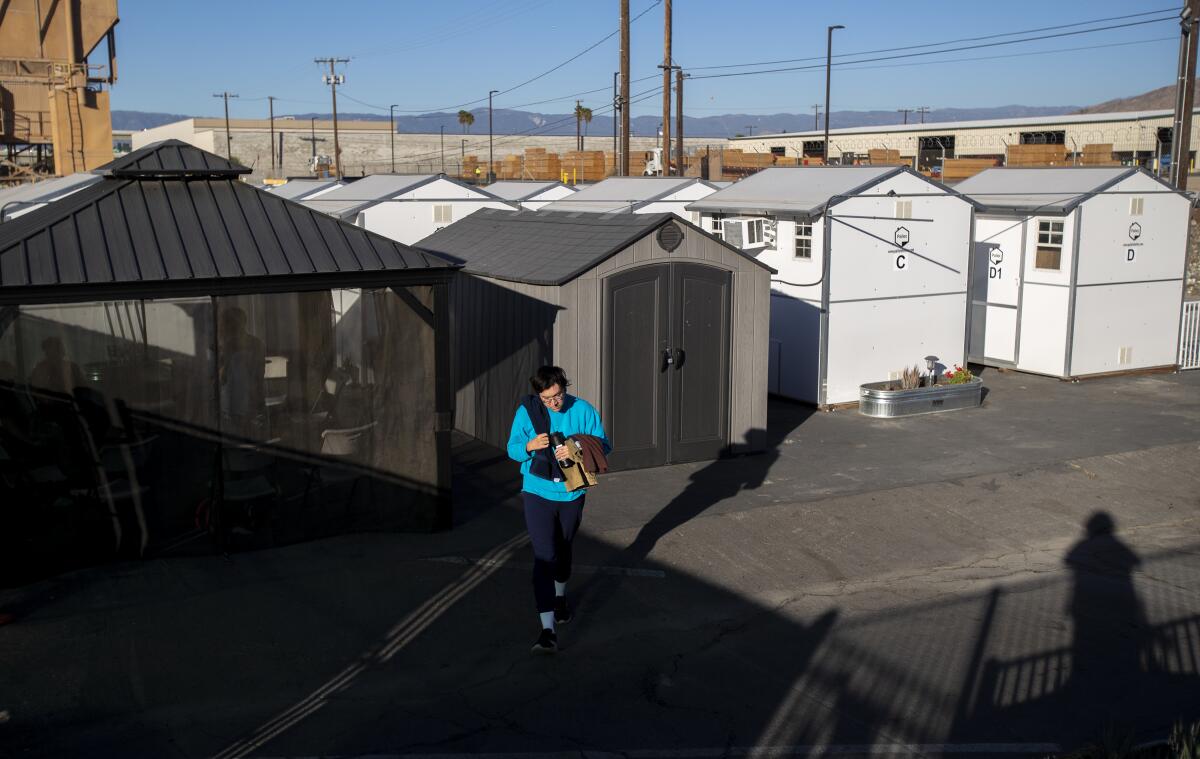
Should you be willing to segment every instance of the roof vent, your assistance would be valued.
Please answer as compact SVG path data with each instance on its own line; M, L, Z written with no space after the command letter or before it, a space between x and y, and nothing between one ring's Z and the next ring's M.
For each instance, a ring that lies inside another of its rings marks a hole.
M683 240L683 233L679 226L673 222L669 222L660 227L656 235L656 239L661 247L668 252L672 252L679 247Z

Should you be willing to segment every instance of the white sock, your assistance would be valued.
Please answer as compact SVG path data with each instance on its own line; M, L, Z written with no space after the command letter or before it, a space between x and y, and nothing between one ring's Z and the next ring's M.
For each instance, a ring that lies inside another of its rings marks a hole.
M549 612L543 612L539 613L540 622L543 629L550 629L552 632L555 628L553 611Z
M561 583L555 580L555 593L556 597L564 597L566 589L566 583Z

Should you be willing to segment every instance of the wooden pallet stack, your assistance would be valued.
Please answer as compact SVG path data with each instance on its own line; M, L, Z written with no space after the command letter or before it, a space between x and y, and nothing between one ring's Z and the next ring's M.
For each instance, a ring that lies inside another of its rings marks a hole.
M499 163L500 167L496 174L499 179L514 180L518 180L523 178L523 161L522 156L513 154L502 157Z
M775 156L775 166L786 167L794 167L802 165L800 157L792 156Z
M1080 159L1080 164L1087 166L1113 166L1120 165L1120 161L1114 157L1113 144L1109 143L1105 144L1084 144Z
M885 166L892 165L903 165L905 162L901 160L899 150L893 149L869 149L868 153L869 163L872 165L881 165Z
M461 178L468 179L474 179L476 176L476 168L480 169L480 174L484 173L478 156L472 154L464 156L462 162Z
M544 148L525 148L522 178L537 180L560 180L560 167L558 153L550 153Z
M1013 167L1062 166L1071 164L1067 159L1065 145L1041 144L1009 145L1007 149L1006 166Z
M603 180L607 175L606 157L603 151L569 151L561 158L561 168L569 181L578 182L591 182Z
M652 153L641 151L630 151L629 172L631 176L640 176L644 173L647 163L652 157Z
M947 158L942 168L942 180L952 182L964 180L977 174L989 168L995 167L998 163L997 159L985 158Z

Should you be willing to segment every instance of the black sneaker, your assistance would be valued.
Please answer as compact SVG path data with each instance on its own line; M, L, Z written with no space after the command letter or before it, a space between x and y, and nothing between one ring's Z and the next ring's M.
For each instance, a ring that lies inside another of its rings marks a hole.
M556 635L554 631L548 628L544 628L535 643L531 648L531 652L535 654L553 654L557 652L558 648Z
M573 620L573 612L568 604L565 596L556 596L554 604L554 617L556 624L566 624Z

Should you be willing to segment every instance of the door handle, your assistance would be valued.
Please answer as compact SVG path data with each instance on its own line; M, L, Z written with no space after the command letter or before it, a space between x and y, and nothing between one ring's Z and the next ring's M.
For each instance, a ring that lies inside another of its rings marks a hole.
M663 349L662 358L662 365L660 371L666 371L675 361L672 349L668 347Z

